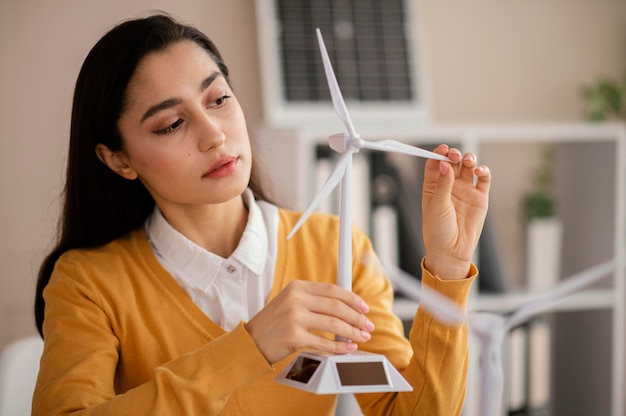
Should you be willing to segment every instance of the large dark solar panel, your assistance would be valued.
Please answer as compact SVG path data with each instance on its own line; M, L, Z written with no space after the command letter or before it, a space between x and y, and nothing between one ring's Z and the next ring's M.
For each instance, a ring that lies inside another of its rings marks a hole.
M415 94L411 68L404 7L404 0L276 0L279 23L284 97L287 102L305 102L328 101L329 95L314 29L320 28L342 91L345 98L366 102L408 102L414 100Z

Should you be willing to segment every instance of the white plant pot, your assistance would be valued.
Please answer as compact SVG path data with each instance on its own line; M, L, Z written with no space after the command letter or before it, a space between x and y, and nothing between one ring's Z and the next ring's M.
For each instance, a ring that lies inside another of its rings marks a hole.
M562 235L562 222L557 218L532 219L527 223L526 236L526 276L527 288L532 291L541 291L553 287L558 281L560 277L561 265Z
M526 277L527 289L533 292L544 291L556 285L560 279L562 240L562 222L557 218L546 218L544 219L533 219L527 223L526 236ZM527 366L526 375L522 380L527 378L527 400L530 407L536 409L548 409L552 395L551 388L552 370L551 366L552 356L552 338L550 322L537 320L527 330L527 336L526 347L528 351L525 365Z

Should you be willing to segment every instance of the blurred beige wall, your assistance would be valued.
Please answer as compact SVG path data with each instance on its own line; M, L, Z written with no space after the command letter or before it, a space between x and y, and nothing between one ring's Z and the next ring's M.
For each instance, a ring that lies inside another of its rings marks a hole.
M0 190L2 201L0 205L0 293L0 348L10 340L35 331L32 309L35 280L40 261L49 248L56 229L59 194L62 189L69 130L69 121L74 83L83 60L91 47L107 29L119 21L155 9L165 10L194 24L215 40L232 70L236 90L251 120L259 119L261 110L256 45L254 0L221 1L191 0L161 1L135 0L116 0L103 2L74 0L47 1L29 0L0 0L0 122L5 128L0 130Z
M120 20L153 9L166 10L196 25L216 41L232 71L236 91L246 111L251 130L262 121L262 112L254 0L178 0L174 1L116 0L101 2L78 0L37 1L33 0L0 0L0 192L2 197L0 215L0 348L11 339L35 332L31 310L36 272L55 232L59 193L62 188L73 85L83 59L94 42L110 27ZM626 68L626 2L622 0L568 0L508 2L492 0L421 0L414 20L421 24L420 39L426 64L430 107L433 122L561 121L582 119L582 107L578 94L581 84L588 83L601 74L615 76ZM497 177L492 198L496 205L501 192L505 199L510 189L522 189L526 184L518 178L507 178L503 155L491 154L489 160Z
M430 77L432 105L435 119L441 121L557 121L581 119L579 92L580 84L589 83L599 75L622 76L626 67L626 2L622 0L537 0L515 1L480 0L419 0Z

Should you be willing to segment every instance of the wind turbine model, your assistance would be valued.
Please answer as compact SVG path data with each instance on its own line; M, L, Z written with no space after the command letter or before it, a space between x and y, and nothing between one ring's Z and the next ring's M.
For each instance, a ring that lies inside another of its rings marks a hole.
M416 279L395 266L386 265L390 279L396 290L416 301L441 322L450 325L466 324L480 344L479 366L480 372L480 416L499 416L503 414L503 366L501 356L504 338L510 330L542 313L550 311L553 306L564 298L581 290L597 282L617 269L624 262L615 260L600 264L571 276L552 288L541 293L506 316L484 312L477 312L466 315L460 307L438 292L428 287L419 285Z
M368 149L389 152L394 152L446 161L451 161L447 157L415 147L391 140L385 140L374 142L362 140L354 128L337 82L320 30L316 31L326 77L334 107L347 129L346 133L335 134L329 137L329 146L342 155L327 181L291 231L288 238L292 236L316 209L320 203L341 181L340 222L338 262L338 285L348 290L352 289L351 255L352 251L351 175L352 165L352 156L361 149ZM329 393L349 393L395 391L408 391L413 389L410 385L383 355L358 351L350 354L318 354L303 352L277 376L276 380L289 385L318 394Z

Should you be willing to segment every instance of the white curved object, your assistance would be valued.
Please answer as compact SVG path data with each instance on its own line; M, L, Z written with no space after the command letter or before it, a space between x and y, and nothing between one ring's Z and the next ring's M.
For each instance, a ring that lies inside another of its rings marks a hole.
M503 393L504 387L502 353L503 342L508 331L542 313L549 311L555 304L610 275L622 263L612 259L563 279L560 283L545 292L539 293L536 297L519 307L506 317L493 313L482 312L470 313L467 317L460 307L444 296L429 288L420 284L419 280L393 265L383 265L394 288L408 298L419 302L420 307L424 307L429 313L442 322L449 325L465 323L480 344L480 416L500 416L503 411Z

